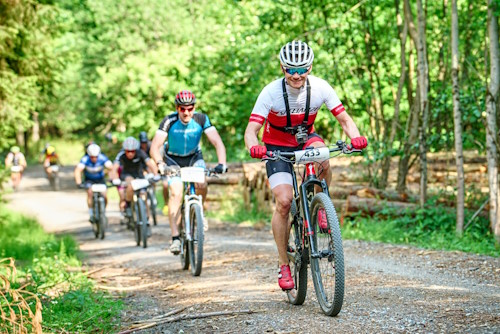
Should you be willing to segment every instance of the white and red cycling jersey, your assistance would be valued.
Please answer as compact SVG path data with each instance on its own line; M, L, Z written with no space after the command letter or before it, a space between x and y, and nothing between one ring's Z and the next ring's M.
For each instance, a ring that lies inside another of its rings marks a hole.
M270 126L270 123L278 127L283 127L287 126L287 114L283 94L282 84L283 78L274 81L267 85L260 93L251 114L249 121L264 124L266 121L262 141L267 144L280 146L293 147L299 146L293 134L284 132ZM324 80L314 76L310 75L308 77L311 88L310 106L309 110L308 123L309 126L308 133L314 132L313 124L319 110L324 103L334 116L337 116L345 110L334 89ZM305 85L299 89L294 88L286 85L290 110L291 120L291 126L295 126L299 125L303 122L305 114L307 91Z

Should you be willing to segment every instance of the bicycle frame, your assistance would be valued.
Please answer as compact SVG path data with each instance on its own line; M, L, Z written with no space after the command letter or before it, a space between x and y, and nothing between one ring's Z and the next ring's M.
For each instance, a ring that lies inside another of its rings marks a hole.
M298 209L293 219L300 225L297 227L301 228L300 234L295 234L302 237L301 244L310 249L312 258L319 256L314 244L310 239L313 235L314 231L311 226L310 221L309 202L313 198L309 198L309 194L314 195L313 190L316 185L320 186L325 193L328 194L328 188L325 180L319 180L316 176L316 172L313 162L305 164L305 179L300 186L300 192L297 180L295 169L292 167L292 175L294 194L294 201L296 201L297 207L302 210L302 216ZM305 239L306 234L308 238ZM302 217L303 221L300 221ZM300 201L300 206L298 205Z

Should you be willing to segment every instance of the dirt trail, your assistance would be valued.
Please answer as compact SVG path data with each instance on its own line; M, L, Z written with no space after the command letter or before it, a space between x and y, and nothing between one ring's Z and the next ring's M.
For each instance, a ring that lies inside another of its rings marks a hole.
M71 168L62 168L62 189L58 192L51 192L41 168L28 168L19 192L7 196L10 207L38 218L46 230L58 233L70 233L76 237L85 255L84 263L91 270L96 270L92 276L101 288L120 294L127 306L122 315L123 330L127 328L135 321L151 319L173 310L186 307L182 314L199 314L209 312L252 310L257 313L229 315L182 321L156 326L141 332L148 333L323 333L327 332L346 333L414 333L500 333L500 259L454 252L429 251L410 247L352 241L344 241L346 272L346 293L343 308L339 316L332 318L324 316L319 309L311 280L305 305L297 307L287 303L286 296L277 286L277 261L273 238L268 228L261 230L209 221L210 228L206 237L203 271L200 277L191 277L190 272L181 270L179 258L166 251L170 238L170 232L165 217L161 216L146 250L135 246L132 233L119 224L117 202L111 202L108 207L109 227L105 240L95 240L89 225L84 192L74 188Z

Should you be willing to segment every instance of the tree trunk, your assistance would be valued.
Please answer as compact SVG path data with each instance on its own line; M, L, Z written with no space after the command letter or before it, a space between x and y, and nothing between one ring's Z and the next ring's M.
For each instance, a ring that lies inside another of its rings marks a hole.
M500 242L500 219L498 219L498 198L499 194L498 169L497 130L496 117L497 110L496 110L499 88L500 70L499 65L498 18L495 14L496 9L496 0L488 0L488 28L490 47L489 46L490 60L490 80L487 91L486 100L487 126L486 137L488 168L489 191L490 197L490 206L489 213L491 230L494 231L497 242Z
M426 138L428 123L428 91L429 83L426 41L426 35L425 31L426 27L425 21L426 19L422 4L422 0L417 0L417 6L418 32L414 24L409 0L405 0L404 4L405 16L407 23L408 21L410 35L416 45L417 51L417 66L419 93L420 97L419 110L422 120L419 130L419 144L420 166L421 177L420 178L420 205L423 207L426 201L427 195L427 145Z
M390 163L392 155L391 152L396 133L396 129L399 122L400 105L402 93L406 77L406 43L408 27L406 23L404 23L399 10L399 0L395 0L396 14L398 28L400 40L400 56L401 72L399 80L397 95L396 95L394 115L392 120L390 133L387 145L387 151L382 164L382 171L379 185L381 189L385 189L387 186L388 175L390 167Z
M419 121L419 117L418 107L419 99L418 84L417 86L417 93L415 97L414 102L411 106L410 111L408 129L405 134L406 141L404 143L403 150L403 154L399 162L398 170L397 191L402 192L406 191L406 178L408 173L410 157L413 152L413 147L416 141L417 136L418 132Z
M459 36L458 23L457 0L452 0L452 26L451 30L452 38L452 67L453 101L454 128L456 157L457 177L457 190L456 207L457 213L456 228L456 232L459 236L463 234L464 226L464 178L462 132L462 127L460 107L459 78L459 53L458 48Z
M39 121L38 112L34 111L32 115L33 121L32 134L31 138L33 142L34 143L38 143L40 139L40 126Z

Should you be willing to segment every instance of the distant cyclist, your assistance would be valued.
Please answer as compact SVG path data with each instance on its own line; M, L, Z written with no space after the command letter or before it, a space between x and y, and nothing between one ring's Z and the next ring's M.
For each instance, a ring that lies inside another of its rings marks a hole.
M45 157L43 163L44 168L47 176L50 180L51 176L52 172L51 166L57 165L61 165L59 157L56 151L54 146L50 145L45 150Z
M184 167L189 166L206 167L200 145L201 135L205 133L211 144L215 147L218 159L218 164L215 169L220 173L227 172L226 161L226 150L218 131L211 123L207 115L195 111L196 97L191 91L183 90L176 95L175 102L177 112L172 113L163 119L153 139L150 152L151 156L156 162L161 173L168 166ZM169 211L169 219L172 236L172 243L169 250L175 255L180 253L181 247L178 227L181 221L180 207L182 202L183 186L179 177L168 179L169 193L168 207ZM207 191L207 183L203 184L196 184L197 192L205 198ZM165 141L168 140L168 147L165 152L165 163L160 152Z
M10 150L6 157L5 161L5 165L6 169L10 169L11 175L11 180L14 191L18 191L22 176L23 172L27 165L25 157L18 146L13 146Z
M75 182L78 187L82 187L84 184L92 184L105 183L105 169L111 169L113 164L106 155L102 154L100 147L96 144L91 144L87 146L86 154L81 159L79 163L75 168L74 175ZM87 193L87 202L89 210L89 216L93 218L92 197L92 191L89 186ZM107 205L107 194L106 191L103 195ZM84 181L82 184L82 171L84 175Z
M120 183L120 180L127 182L127 189L119 188L120 202L120 211L123 213L132 200L134 192L130 183L133 179L140 178L144 178L144 166L148 166L146 167L155 174L157 173L156 165L143 151L139 149L139 142L133 137L127 137L123 143L123 150L119 152L114 162L110 175L113 180L113 183ZM120 166L122 171L119 173Z
M150 153L151 141L149 141L147 134L145 131L141 131L139 135L140 149L146 153L149 157Z

